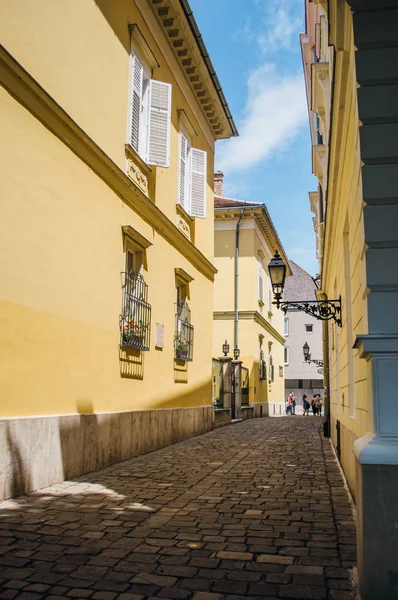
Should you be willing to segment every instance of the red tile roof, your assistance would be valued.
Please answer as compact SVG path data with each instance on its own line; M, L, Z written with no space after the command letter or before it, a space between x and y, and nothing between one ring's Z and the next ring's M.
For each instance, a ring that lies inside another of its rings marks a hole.
M225 197L215 196L214 199L214 208L219 208L242 207L261 207L264 205L261 203L249 202L237 199L234 199Z

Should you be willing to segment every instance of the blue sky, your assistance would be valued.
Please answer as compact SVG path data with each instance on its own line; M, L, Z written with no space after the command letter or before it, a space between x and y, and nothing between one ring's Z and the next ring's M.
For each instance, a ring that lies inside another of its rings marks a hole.
M189 0L239 131L241 137L216 143L216 168L224 172L224 195L245 200L265 202L288 256L313 275L318 271L315 249L315 241L308 192L317 189L317 181L311 173L311 150L299 38L299 33L304 31L304 0Z

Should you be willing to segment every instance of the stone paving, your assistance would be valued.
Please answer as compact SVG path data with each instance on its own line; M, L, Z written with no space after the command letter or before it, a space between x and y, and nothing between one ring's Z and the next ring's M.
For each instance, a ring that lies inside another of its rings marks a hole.
M199 600L224 600L292 598L345 600L356 597L353 581L356 554L354 518L346 488L329 442L320 436L321 419L298 417L248 420L78 478L16 499L0 503L0 598L24 600L74 598L98 600L188 599Z

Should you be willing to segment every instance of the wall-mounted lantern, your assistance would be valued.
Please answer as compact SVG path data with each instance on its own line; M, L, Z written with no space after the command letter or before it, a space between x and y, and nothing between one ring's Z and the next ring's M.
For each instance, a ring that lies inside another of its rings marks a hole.
M283 301L282 298L286 275L286 266L277 251L268 266L269 274L274 294L274 305L282 310L286 314L289 308L294 308L304 312L312 316L318 320L334 320L338 326L342 327L341 314L341 297L337 300L314 300L292 301Z
M303 349L304 361L307 363L314 363L318 365L319 367L323 367L324 365L324 361L320 360L311 359L310 349L308 344L307 342L303 345Z

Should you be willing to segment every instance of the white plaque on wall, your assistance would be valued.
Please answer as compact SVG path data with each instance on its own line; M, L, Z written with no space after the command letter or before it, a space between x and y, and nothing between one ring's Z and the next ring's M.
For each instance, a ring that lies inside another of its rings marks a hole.
M160 323L156 323L156 335L155 346L158 348L163 348L164 346L164 325Z

